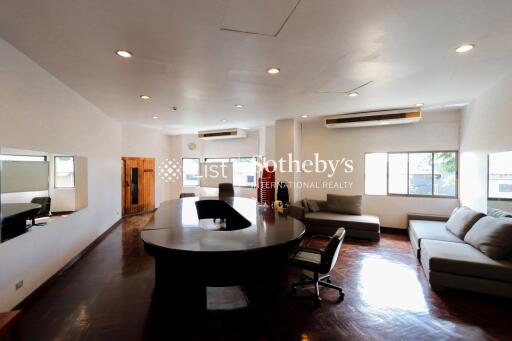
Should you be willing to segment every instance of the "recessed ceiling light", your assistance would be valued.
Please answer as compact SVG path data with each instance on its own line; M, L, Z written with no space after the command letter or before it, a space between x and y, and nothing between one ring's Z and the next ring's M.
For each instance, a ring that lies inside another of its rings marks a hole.
M132 57L132 53L130 51L126 50L117 50L115 53L119 56L123 58L130 58Z
M153 119L158 119L160 117L156 116L153 116Z
M226 119L222 119L221 122L224 123L228 121Z
M235 107L238 108L242 108L245 107L241 104L236 104Z
M304 115L306 114L300 116L303 118L307 118L308 116L309 115Z
M357 92L352 92L347 95L350 97L355 97L359 95Z
M466 44L459 46L455 51L458 53L464 53L469 51L473 49L476 46L473 44Z
M140 98L144 100L149 100L151 97L147 95L140 95Z
M271 67L273 68L269 68L267 71L267 73L272 75L280 73L280 69L276 67Z
M421 107L425 104L423 103L418 103L414 106L419 107Z

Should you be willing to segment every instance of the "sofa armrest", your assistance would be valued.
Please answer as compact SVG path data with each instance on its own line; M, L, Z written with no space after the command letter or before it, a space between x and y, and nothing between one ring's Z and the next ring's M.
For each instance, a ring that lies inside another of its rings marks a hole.
M288 215L294 218L301 220L304 218L304 209L300 203L295 203L288 206L288 210L287 211Z
M436 221L440 221L445 222L449 220L450 216L448 215L426 214L424 213L415 213L409 212L407 215L407 226L410 226L409 225L410 220L417 220Z

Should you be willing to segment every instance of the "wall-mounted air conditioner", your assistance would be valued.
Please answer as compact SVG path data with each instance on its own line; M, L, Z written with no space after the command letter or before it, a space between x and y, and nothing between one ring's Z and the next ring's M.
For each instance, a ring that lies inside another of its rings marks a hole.
M246 131L242 129L235 128L231 129L214 130L208 131L199 131L197 136L201 139L206 140L221 139L244 138L247 136Z
M420 108L408 108L406 109L397 109L377 111L362 112L356 113L345 114L327 117L325 120L326 127L331 128L349 128L354 127L375 126L399 124L404 124L418 122L422 116Z

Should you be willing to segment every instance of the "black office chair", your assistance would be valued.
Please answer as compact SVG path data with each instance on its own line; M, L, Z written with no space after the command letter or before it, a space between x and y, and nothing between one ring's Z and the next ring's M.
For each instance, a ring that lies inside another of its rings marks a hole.
M195 194L193 193L181 193L179 197L180 199L182 198L191 197L195 197Z
M46 222L42 223L35 223L35 219L41 217L49 217L51 214L50 210L51 206L51 198L49 197L36 197L31 200L31 203L33 203L41 205L41 207L39 211L33 216L32 217L32 226L43 226L47 224Z
M234 197L234 188L232 183L220 183L219 186L219 199L222 199L230 197Z
M344 228L338 228L336 232L329 240L328 244L324 250L306 247L299 247L295 254L290 260L292 265L313 272L313 277L301 273L301 281L293 284L292 291L295 292L297 287L314 284L317 304L321 302L321 299L319 291L319 285L338 290L339 294L339 301L344 300L344 294L341 287L333 284L332 285L330 277L328 274L335 265L346 233ZM320 277L319 274L325 274Z

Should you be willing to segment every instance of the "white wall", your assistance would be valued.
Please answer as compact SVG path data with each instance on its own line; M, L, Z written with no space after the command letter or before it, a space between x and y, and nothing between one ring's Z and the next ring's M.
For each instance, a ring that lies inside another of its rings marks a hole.
M461 203L483 212L487 211L487 154L493 152L512 151L512 136L511 132L512 120L511 112L512 102L512 73L479 96L463 113L461 129Z
M460 110L448 110L444 111L432 111L424 112L424 118L416 124L344 129L329 129L324 126L322 121L314 119L303 121L302 132L302 160L312 159L315 152L318 152L321 159L352 159L354 163L354 172L348 174L338 171L330 180L326 174L302 174L302 182L315 181L352 182L352 188L336 189L302 189L302 198L325 199L327 193L335 193L351 195L364 193L364 152L430 151L435 150L459 150ZM378 215L382 226L389 227L406 228L406 216L408 212L414 212L448 214L458 205L458 199L420 198L376 196L364 196L363 203L363 212Z
M302 138L301 133L301 124L298 120L290 119L280 120L275 122L274 137L275 147L275 158L278 159L289 160L291 153L291 158L300 162L302 160L301 153ZM276 167L276 185L280 182L284 182L288 183L289 200L292 202L298 201L301 197L301 191L300 187L294 188L293 184L297 183L301 181L301 174L298 172L280 172L278 167Z
M158 168L162 165L170 158L172 154L171 150L173 147L171 143L171 137L163 133L159 130L133 125L124 124L122 127L122 156L127 157L146 157L155 159L155 207L159 206L161 202L174 198L172 186L159 176Z
M0 38L0 145L32 150L41 150L71 155L79 155L88 157L88 174L89 202L87 208L68 217L51 223L45 227L0 244L0 311L6 311L13 307L62 267L120 218L121 190L120 186L121 126L7 43ZM20 280L24 280L24 286L16 292L15 285Z

